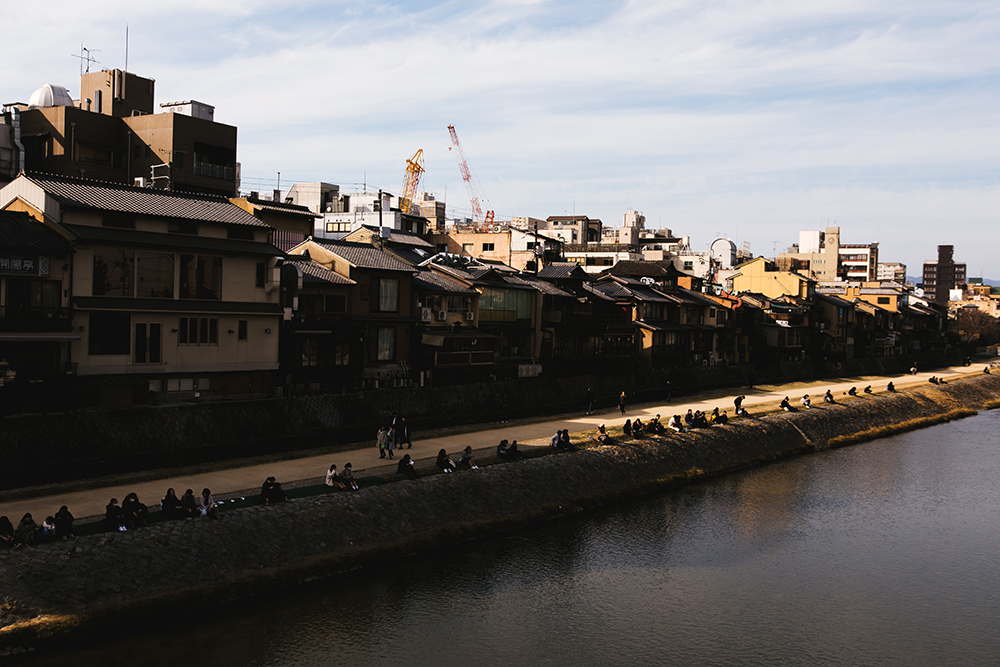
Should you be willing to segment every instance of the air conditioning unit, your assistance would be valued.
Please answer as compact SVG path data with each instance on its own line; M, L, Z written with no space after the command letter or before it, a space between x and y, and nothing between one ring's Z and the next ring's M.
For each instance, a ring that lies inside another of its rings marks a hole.
M465 316L467 321L474 321L475 317L475 313L471 311L468 311Z
M446 321L447 317L447 311L445 310L439 310L441 311L437 311L437 313L436 317L437 321Z
M148 180L144 177L135 177L134 180L134 186L137 187L144 187L142 188L148 187Z
M432 309L425 307L421 309L421 322L432 322Z

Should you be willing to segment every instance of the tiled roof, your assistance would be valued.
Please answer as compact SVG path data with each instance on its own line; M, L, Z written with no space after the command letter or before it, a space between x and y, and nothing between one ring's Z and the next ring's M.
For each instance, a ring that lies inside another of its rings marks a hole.
M413 283L414 290L429 292L445 292L454 294L475 295L477 291L452 278L435 271L427 270L422 270L414 276Z
M661 277L669 275L668 269L658 262L646 261L623 260L616 263L607 273L616 276L638 276Z
M355 243L313 239L313 242L330 252L337 255L356 267L380 270L407 272L411 273L415 272L414 267L367 243Z
M623 299L631 299L632 295L625 287L613 281L600 281L598 282L584 284L584 289L598 294L607 298L618 300Z
M522 274L519 278L521 282L526 283L530 285L544 294L554 296L573 298L574 295L561 289L554 284L538 277Z
M304 256L294 255L288 255L286 261L292 262L301 269L303 276L303 284L322 284L351 285L356 284L356 281L341 275Z
M58 254L66 252L70 249L70 244L58 234L36 220L26 213L22 212L1 210L0 215L0 247L8 250Z
M26 178L62 203L65 207L95 209L159 217L264 227L268 225L232 203L227 198L208 195L192 194L130 186L121 184L45 174L28 174Z
M538 272L538 276L542 278L565 278L576 277L585 272L578 263L573 262L571 263L554 263L544 267Z
M308 207L269 200L247 197L247 202L260 209L273 211L285 214L301 215L302 216L312 218L323 217L310 211Z

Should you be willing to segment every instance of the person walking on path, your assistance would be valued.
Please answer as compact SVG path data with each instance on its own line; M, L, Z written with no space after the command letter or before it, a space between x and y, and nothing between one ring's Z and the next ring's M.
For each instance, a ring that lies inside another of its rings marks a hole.
M623 390L620 395L618 403L618 407L619 407L621 415L626 415L626 392Z
M592 388L588 388L586 394L586 398L587 406L586 415L590 415L593 413L595 398Z
M376 443L379 450L379 458L382 459L386 458L386 447L388 439L388 432L386 426L381 426L377 434Z

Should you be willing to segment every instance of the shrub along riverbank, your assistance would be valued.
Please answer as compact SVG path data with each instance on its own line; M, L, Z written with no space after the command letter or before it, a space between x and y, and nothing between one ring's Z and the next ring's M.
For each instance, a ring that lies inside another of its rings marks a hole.
M278 506L251 506L222 513L217 521L202 519L158 523L137 531L82 536L74 540L0 553L0 648L51 645L84 637L94 639L108 626L120 635L124 624L157 622L199 606L209 606L250 597L392 558L513 529L713 475L964 416L996 404L1000 393L1000 375L981 375L958 380L942 386L918 386L897 394L882 394L791 413L777 413L692 432L592 446L574 453L554 454L467 471L376 485L357 492L303 497Z

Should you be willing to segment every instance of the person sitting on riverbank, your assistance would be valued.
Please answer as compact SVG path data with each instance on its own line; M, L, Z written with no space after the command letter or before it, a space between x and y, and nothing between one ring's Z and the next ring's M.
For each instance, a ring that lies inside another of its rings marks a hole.
M219 508L213 497L209 488L204 488L202 494L198 498L198 506L200 515L205 516L211 519L217 519L218 517Z
M801 405L810 410L813 406L811 404L811 400L808 394L805 394L800 400Z
M680 415L673 415L668 422L668 427L674 431L679 433L687 431L682 424L682 421Z
M67 506L64 504L54 516L55 525L56 533L55 531L56 538L65 540L73 536L72 530L74 519Z
M273 505L278 503L287 502L291 500L283 490L281 483L277 482L275 477L271 476L266 479L261 488L261 499L264 505Z
M640 418L636 417L632 424L632 432L633 438L639 439L645 437L645 432L644 434L645 427Z
M192 517L199 516L200 513L198 508L197 499L193 492L193 490L189 488L181 498L181 507Z
M47 516L43 521L39 529L37 541L42 542L47 542L55 539L55 521L53 516Z
M863 393L868 394L872 394L873 392L872 393L871 385L869 385L864 388Z
M135 492L132 492L127 495L122 503L122 510L125 516L126 526L133 528L146 526L148 518L148 509L146 505L140 502Z
M939 384L938 380L935 376L931 376L928 380L928 382L935 385Z
M610 436L606 432L605 424L600 424L598 428L597 433L593 438L600 444L610 444L611 440Z
M331 465L326 474L325 479L325 483L329 490L341 490L345 489L345 485L337 469L336 463Z
M626 438L633 438L633 431L631 419L627 419L623 427L623 436Z
M990 368L991 367L987 366L985 367L983 372L986 374L991 374Z
M563 429L559 434L560 436L558 446L559 451L565 451L572 452L577 451L577 448L571 443L568 429Z
M746 397L745 395L739 395L734 400L735 412L735 416L742 416L747 414L745 410L743 409L742 404Z
M192 512L184 507L180 498L178 498L173 488L168 488L164 497L160 503L161 513L164 518L169 519L180 519L192 517Z
M127 530L124 513L116 498L111 498L109 503L106 507L106 513L103 522L103 529L106 531L119 531L123 532Z
M895 393L895 389L894 384L891 380L885 387L886 391L890 392L891 393Z
M720 416L720 412L718 407L716 406L713 410L709 417L709 421L712 423L716 423Z
M522 451L518 448L518 444L517 440L513 440L508 449L507 456L507 461L516 461L521 459L523 455Z
M478 469L478 467L475 463L471 446L467 446L461 454L456 468L465 469Z
M847 395L854 397L858 396L857 395L857 390L856 386L852 386L848 392L847 391Z
M353 471L352 464L349 462L344 465L343 471L340 476L343 482L349 490L358 491L360 487L353 475Z
M650 421L647 425L647 430L653 434L657 435L661 435L665 432L665 428L660 420L660 415L656 414Z
M15 540L14 533L14 527L7 516L5 515L0 516L0 545L11 546L13 545Z
M833 404L836 402L832 393L828 388L823 397L824 402L829 404Z
M504 461L510 460L508 459L509 441L506 439L502 439L498 445L496 451L497 457Z
M788 396L785 396L779 405L781 409L787 412L794 412L798 410L791 405L790 401Z
M723 410L716 420L716 424L717 423L721 425L726 425L729 419L726 410Z
M441 449L438 454L435 463L436 467L440 468L443 472L448 473L454 472L455 464L449 457L445 449Z
M398 462L397 469L397 473L400 474L409 479L416 479L418 476L414 467L414 463L409 454L405 454L402 459Z
M35 544L38 530L38 526L30 513L25 513L15 531L15 542L19 544L31 546Z
M688 409L684 417L684 421L688 428L694 427L694 417L692 409Z
M706 414L699 410L694 412L692 419L692 426L699 428L709 428L710 426L708 419Z
M550 446L554 448L558 448L561 435L561 430L557 430L550 438Z

